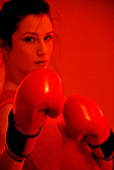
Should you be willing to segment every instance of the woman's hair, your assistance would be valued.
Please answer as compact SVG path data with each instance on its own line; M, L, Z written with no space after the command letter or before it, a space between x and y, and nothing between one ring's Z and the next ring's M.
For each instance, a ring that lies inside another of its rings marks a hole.
M48 14L51 20L50 12L50 8L48 3L43 0L11 0L5 3L4 4L0 12L0 38L11 47L12 46L11 41L11 37L13 33L17 30L18 26L18 24L26 15L31 14Z

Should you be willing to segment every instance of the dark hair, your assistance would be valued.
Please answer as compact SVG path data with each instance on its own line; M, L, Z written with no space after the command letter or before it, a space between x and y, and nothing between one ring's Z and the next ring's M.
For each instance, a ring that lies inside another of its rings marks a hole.
M42 0L11 0L5 3L4 4L0 12L0 38L3 39L11 48L11 38L12 34L16 31L17 27L17 25L26 15L31 14L48 14L51 20L50 12L50 8L49 5L46 1Z

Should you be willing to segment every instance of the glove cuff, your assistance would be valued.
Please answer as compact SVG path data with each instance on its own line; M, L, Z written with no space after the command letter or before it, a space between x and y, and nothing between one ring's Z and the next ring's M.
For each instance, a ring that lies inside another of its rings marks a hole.
M8 117L8 127L6 135L6 145L5 147L7 152L10 156L11 157L16 160L16 161L21 162L30 154L36 142L37 137L39 134L41 130L41 128L39 128L39 130L37 134L27 135L18 130L15 125L14 118L13 110L11 110Z
M114 156L114 134L111 128L110 133L110 135L107 140L103 143L99 145L94 146L96 145L87 144L91 147L90 148L94 149L98 149L96 148L100 149L104 156L103 158L96 157L99 159L105 159L109 160L113 158Z

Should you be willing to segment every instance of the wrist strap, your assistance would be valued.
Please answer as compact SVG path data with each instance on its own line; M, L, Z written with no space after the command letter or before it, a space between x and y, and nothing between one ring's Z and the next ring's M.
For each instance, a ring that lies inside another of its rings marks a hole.
M91 148L95 149L96 148L100 148L104 156L105 157L100 159L105 159L109 160L113 158L114 157L113 152L114 154L114 134L111 128L110 132L110 135L107 140L103 143L99 145L93 146L95 145L88 144Z
M39 130L37 134L31 135L26 135L21 132L17 129L15 125L14 118L13 110L11 110L8 117L8 127L6 135L6 150L9 154L12 157L16 157L13 159L15 159L20 162L21 162L22 158L25 158L30 154L29 147L34 141L35 140L36 142L36 139L39 134L41 130L41 128L39 128ZM27 148L27 150L24 149ZM19 160L17 159L18 157L19 159Z

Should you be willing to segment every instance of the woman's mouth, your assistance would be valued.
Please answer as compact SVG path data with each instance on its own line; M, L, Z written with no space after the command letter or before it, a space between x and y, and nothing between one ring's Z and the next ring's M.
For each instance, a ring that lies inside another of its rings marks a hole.
M40 61L36 61L34 62L36 65L44 67L47 66L48 61L46 60L42 60Z
M42 64L47 63L47 60L43 60L39 61L35 61L35 64Z

